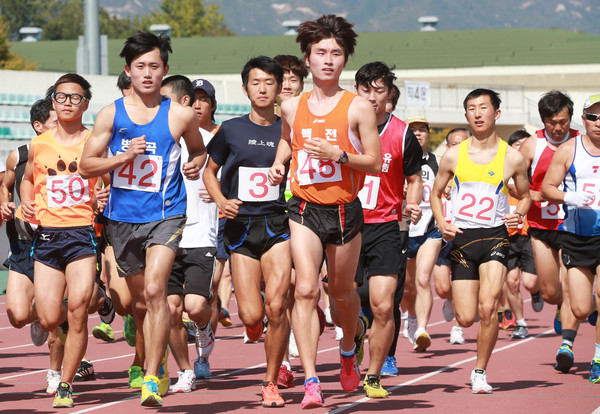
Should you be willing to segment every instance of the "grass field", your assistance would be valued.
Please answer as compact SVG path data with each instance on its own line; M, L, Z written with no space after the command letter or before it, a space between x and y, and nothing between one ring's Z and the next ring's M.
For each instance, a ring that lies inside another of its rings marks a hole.
M556 30L526 29L496 29L492 30L477 30L421 32L362 33L358 37L356 53L348 62L347 69L357 69L367 61L382 60L402 69L529 65L576 64L597 63L597 58L593 52L600 50L600 36ZM249 57L264 54L270 56L281 54L301 54L293 36L237 36L229 37L173 38L173 54L170 59L171 73L193 74L237 73ZM62 72L75 71L77 41L45 41L36 43L12 43L12 50L28 60L38 62L37 70ZM116 75L122 70L123 60L117 57L123 45L123 39L109 39L109 74Z

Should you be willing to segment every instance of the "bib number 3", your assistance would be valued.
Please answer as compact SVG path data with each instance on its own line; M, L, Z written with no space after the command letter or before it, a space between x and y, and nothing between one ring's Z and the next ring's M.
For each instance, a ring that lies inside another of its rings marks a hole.
M274 201L278 199L280 189L279 185L275 186L268 185L268 174L269 168L261 168L239 167L238 174L238 198L242 201L253 202Z
M133 160L128 162L115 170L113 177L113 186L119 188L148 192L158 192L160 188L162 172L162 156L148 155L139 154Z

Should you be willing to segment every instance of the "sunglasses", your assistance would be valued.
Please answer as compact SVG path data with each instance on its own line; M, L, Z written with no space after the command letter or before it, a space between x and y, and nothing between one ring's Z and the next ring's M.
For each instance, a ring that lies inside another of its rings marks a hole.
M585 119L592 122L596 122L599 118L600 120L600 115L595 114L591 113L584 113L584 115Z

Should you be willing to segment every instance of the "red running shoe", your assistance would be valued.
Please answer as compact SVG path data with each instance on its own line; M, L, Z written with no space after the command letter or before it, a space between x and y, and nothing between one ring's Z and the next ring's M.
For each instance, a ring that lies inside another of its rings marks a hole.
M284 364L282 364L279 371L277 382L278 387L283 388L292 388L294 387L294 383L293 372L287 368Z

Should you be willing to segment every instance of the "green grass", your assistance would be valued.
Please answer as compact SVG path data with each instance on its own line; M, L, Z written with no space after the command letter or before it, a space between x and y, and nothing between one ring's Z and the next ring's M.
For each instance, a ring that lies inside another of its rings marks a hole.
M358 38L356 53L348 62L347 69L355 70L368 61L381 60L394 65L399 69L529 65L572 64L597 63L597 58L593 52L600 49L600 36L556 30L526 29L496 29L492 30L477 30L422 32L361 33ZM237 36L233 37L180 38L172 40L174 53L170 59L171 73L195 74L239 73L243 65L250 57L262 54L273 56L279 54L301 54L293 36ZM12 50L28 60L38 62L38 70L64 72L76 70L76 41L46 41L37 43L12 43ZM121 72L124 62L118 56L124 40L112 38L109 42L109 73L115 75Z

